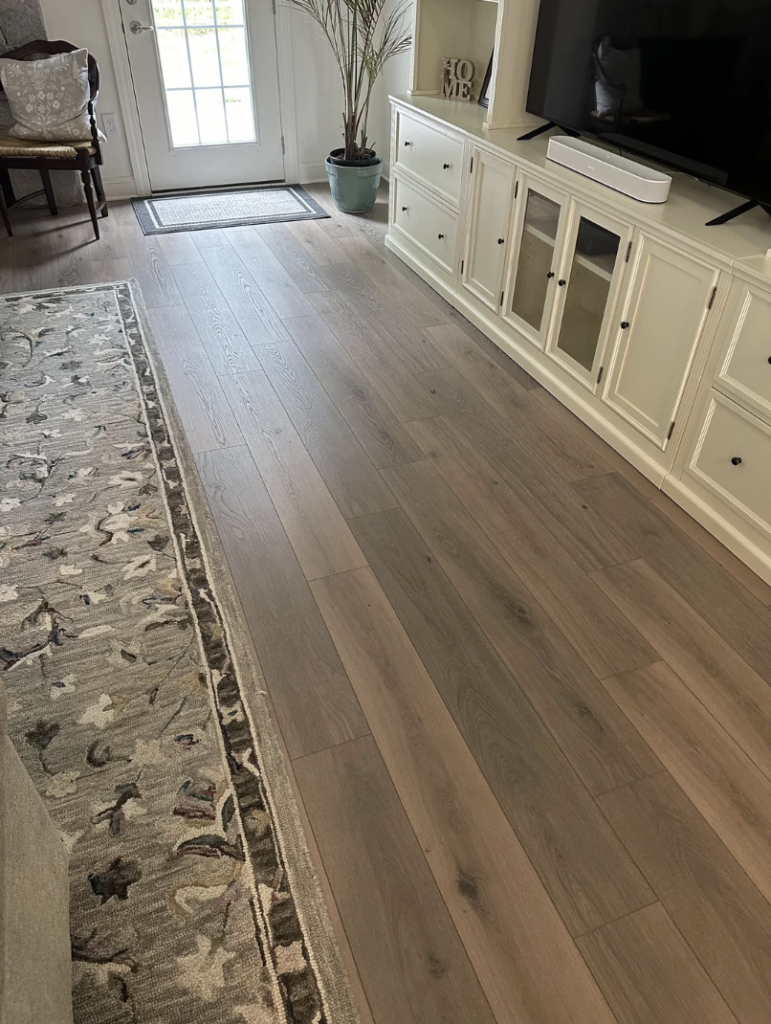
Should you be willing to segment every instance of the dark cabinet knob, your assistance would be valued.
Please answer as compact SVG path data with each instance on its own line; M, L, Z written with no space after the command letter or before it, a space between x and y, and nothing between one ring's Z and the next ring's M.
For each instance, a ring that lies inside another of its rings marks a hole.
M547 279L552 279L555 277L555 273L553 271L549 271L546 276L547 276Z
M560 287L564 287L567 283L566 279L561 279L557 282Z
M771 355L768 359L768 363L771 364Z
M443 169L446 170L450 168L450 164L448 163L444 163L443 165Z
M732 465L736 466L740 465L743 461L741 457L736 456L731 459L731 461Z
M406 146L410 146L413 144L409 141L405 141L404 144Z
M439 233L438 235L438 239L440 240L444 239L445 235L443 233Z
M505 239L503 238L499 238L497 241L498 245L502 245L505 243Z
M622 330L626 330L630 327L630 323L627 321L623 321L620 326Z
M408 207L406 206L402 206L401 208L402 212L406 212L408 211Z

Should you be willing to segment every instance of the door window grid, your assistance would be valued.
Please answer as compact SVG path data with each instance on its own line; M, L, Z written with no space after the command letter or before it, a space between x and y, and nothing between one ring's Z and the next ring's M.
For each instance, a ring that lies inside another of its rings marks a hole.
M256 135L249 60L247 51L244 0L154 0L153 6L162 70L165 97L174 148L250 142L256 141Z

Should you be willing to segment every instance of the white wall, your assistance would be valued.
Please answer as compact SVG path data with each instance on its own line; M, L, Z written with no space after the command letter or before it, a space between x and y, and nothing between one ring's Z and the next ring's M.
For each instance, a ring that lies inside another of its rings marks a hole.
M101 74L101 88L97 114L116 113L122 116L100 0L40 0L48 37L52 39L62 39L87 48L99 62ZM104 165L103 174L108 195L119 196L129 193L133 178L129 155L123 136L111 139L104 147Z
M293 65L292 74L295 96L298 156L301 181L325 180L324 160L329 151L342 143L342 94L339 76L329 45L316 25L294 9L290 14ZM100 63L102 82L98 113L117 113L122 125L123 117L104 21L101 0L40 0L42 10L49 38L61 38L87 47ZM387 92L405 92L408 86L409 58L405 56L391 62L373 100L370 135L380 154L386 157L390 139ZM115 197L132 194L133 178L130 160L124 137L111 138L104 148L104 175L109 194Z
M288 14L291 31L297 134L298 158L301 182L326 180L325 159L331 150L343 144L342 119L342 86L338 69L328 42L316 23L293 8Z

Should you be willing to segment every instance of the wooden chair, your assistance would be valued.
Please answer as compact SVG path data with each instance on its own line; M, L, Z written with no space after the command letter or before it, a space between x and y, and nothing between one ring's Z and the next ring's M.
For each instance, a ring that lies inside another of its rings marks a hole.
M91 128L91 139L81 142L40 142L18 139L10 136L0 137L0 212L9 236L13 234L7 210L21 201L15 197L9 174L11 170L39 170L44 188L21 198L26 199L45 193L52 216L58 214L50 174L51 170L79 170L96 238L100 238L98 215L108 216L107 202L103 189L100 168L103 162L95 114L100 82L99 65L90 53L88 59L88 75L90 94L88 106ZM37 40L5 53L1 57L19 60L40 59L41 55L52 55L74 51L80 48L63 40Z

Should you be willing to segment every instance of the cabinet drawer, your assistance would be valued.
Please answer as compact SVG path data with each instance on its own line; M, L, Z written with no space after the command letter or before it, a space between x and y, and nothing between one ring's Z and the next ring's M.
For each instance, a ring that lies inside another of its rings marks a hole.
M726 327L728 337L725 354L718 372L718 386L723 385L735 394L738 399L756 407L758 412L771 418L771 294L738 280L734 284L734 290Z
M446 271L453 274L456 263L456 243L458 223L458 216L417 189L403 179L395 176L394 191L394 226L419 248L428 254Z
M461 138L449 135L439 129L399 111L397 115L396 146L396 166L405 168L454 204L458 205L461 185L463 159L463 142Z
M763 422L717 392L713 390L703 428L688 470L704 485L717 494L766 532L771 532L771 429Z

